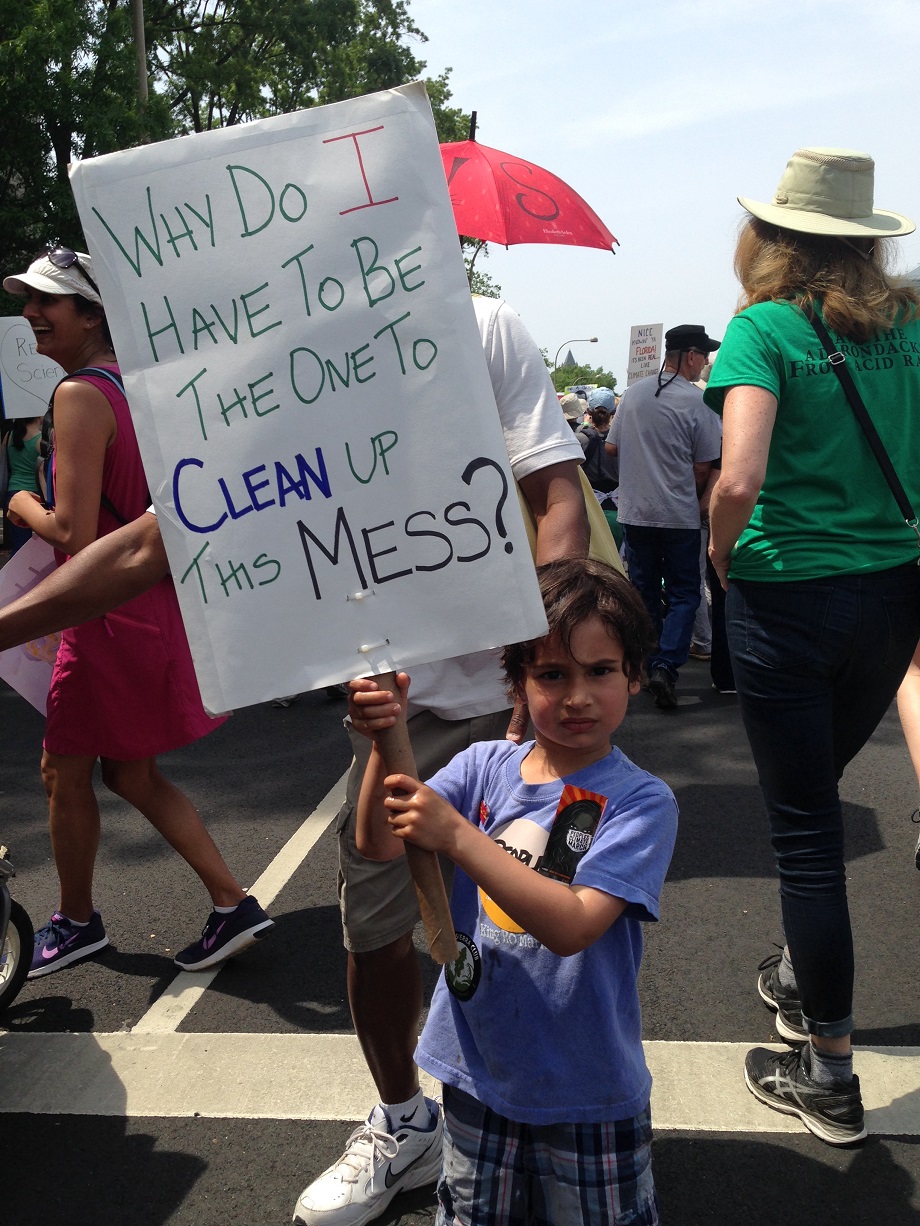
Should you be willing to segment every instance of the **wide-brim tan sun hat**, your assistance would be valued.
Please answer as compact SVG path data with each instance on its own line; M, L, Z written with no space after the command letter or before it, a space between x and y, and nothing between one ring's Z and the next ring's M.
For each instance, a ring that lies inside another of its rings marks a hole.
M799 149L788 162L772 202L766 203L738 196L739 203L756 218L790 230L818 235L845 237L892 237L912 233L917 227L906 215L874 208L874 160L868 155L854 150L818 147Z

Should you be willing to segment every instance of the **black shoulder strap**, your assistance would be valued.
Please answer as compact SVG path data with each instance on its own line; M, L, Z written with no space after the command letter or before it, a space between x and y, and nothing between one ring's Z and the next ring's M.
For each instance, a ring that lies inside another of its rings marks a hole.
M81 376L91 376L105 379L116 387L119 392L124 396L124 387L120 376L109 370L102 367L87 367L78 369L67 374L59 383ZM120 512L108 496L103 492L100 496L100 503L122 526L129 522ZM51 425L53 429L53 408L54 392L52 392L48 413L51 414ZM149 492L145 494L146 503L150 503Z
M90 376L102 378L108 381L114 385L123 396L124 394L124 388L123 383L119 375L103 367L85 367L69 373L65 378L70 379L80 376Z
M846 357L835 344L823 321L816 311L809 310L805 313L824 348L829 362L840 383L848 401L873 453L887 483L907 524L917 535L920 547L920 530L917 517L863 401L847 366Z

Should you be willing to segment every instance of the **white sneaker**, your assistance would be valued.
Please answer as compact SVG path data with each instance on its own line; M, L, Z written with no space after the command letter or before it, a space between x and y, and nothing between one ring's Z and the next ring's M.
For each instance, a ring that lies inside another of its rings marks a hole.
M379 1103L365 1122L351 1134L342 1156L303 1191L295 1206L293 1221L308 1226L362 1226L382 1214L397 1193L424 1186L437 1180L441 1163L442 1118L438 1104L426 1098L428 1113L427 1128L421 1129L401 1121L396 1129Z

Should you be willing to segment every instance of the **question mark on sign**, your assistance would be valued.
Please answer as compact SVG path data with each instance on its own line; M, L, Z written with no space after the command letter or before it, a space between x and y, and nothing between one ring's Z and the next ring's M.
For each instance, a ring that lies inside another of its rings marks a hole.
M470 485L474 474L480 469L487 466L495 469L499 474L502 484L502 491L495 510L495 521L496 529L500 537L505 540L504 551L509 554L513 551L513 543L507 539L507 531L502 516L502 511L508 496L508 482L505 472L497 462L490 458L480 457L470 462L462 474L461 479L465 484Z

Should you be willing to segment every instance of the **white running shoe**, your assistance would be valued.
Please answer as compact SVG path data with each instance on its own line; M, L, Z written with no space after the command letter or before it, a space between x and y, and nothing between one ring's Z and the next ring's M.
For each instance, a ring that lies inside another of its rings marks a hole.
M439 1105L427 1098L428 1117L425 1128L420 1129L404 1121L391 1122L381 1104L376 1105L366 1122L352 1133L342 1156L303 1191L295 1206L293 1221L308 1226L363 1226L383 1213L393 1198L400 1192L424 1186L435 1181L439 1175L441 1162L442 1119Z

